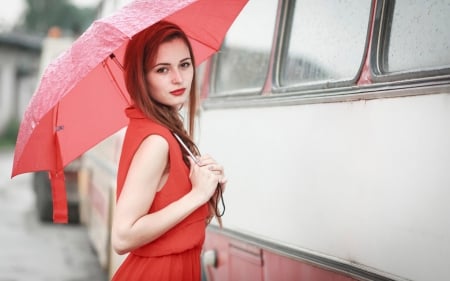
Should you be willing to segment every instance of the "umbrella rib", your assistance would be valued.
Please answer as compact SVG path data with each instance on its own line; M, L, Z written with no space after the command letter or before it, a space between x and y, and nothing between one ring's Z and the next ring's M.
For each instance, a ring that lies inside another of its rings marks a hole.
M131 104L130 103L127 97L124 92L123 92L110 68L109 64L105 61L108 59L105 59L102 63L104 67L105 68L106 68L108 74L113 83L119 91L122 97L126 102L127 104ZM111 54L110 57L112 60L116 62L116 63L123 72L123 67L117 59L114 54Z
M113 53L111 53L109 57L110 57L121 70L124 71L124 67L122 65L118 60L115 54Z

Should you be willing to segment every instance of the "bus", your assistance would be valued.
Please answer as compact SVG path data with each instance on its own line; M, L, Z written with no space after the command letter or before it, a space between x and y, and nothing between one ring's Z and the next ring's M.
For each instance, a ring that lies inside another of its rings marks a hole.
M450 0L380 0L338 1L316 0L250 0L227 34L220 52L199 67L199 90L202 97L196 139L201 151L213 155L225 168L228 182L224 198L226 208L222 229L213 221L208 227L202 258L204 280L347 280L411 280L416 281L447 280L450 276L450 206L447 202L450 197L450 20ZM123 129L83 155L83 162L86 209L93 211L88 228L106 267L112 274L123 258L112 253L109 241L111 215L114 210L116 168L124 133Z

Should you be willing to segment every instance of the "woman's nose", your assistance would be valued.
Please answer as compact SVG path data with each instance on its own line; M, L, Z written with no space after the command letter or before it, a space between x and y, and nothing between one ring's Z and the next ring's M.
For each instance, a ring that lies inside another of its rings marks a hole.
M172 82L176 84L178 84L182 82L183 80L181 73L177 70L174 70L172 76L173 74L172 78Z

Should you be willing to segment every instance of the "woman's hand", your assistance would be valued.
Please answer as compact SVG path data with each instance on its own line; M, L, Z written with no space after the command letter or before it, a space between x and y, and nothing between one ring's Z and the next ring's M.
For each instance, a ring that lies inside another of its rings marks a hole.
M193 160L189 158L191 168L190 169L190 175L189 175L192 185L192 190L198 193L201 197L202 204L207 202L211 197L214 193L221 177L218 173L208 168L208 166L206 165L201 166L193 161Z
M221 217L225 210L225 206L223 200L222 194L224 191L226 186L227 180L224 174L224 170L223 166L219 164L209 155L205 155L198 159L198 165L202 167L206 167L210 171L219 177L218 186L219 188L215 190L215 192L212 196L209 201L209 208L210 214L207 220L208 224L215 215L219 226L222 227L222 221ZM220 211L218 206L220 201L222 205L222 211Z
M222 189L225 189L225 186L227 182L227 178L225 177L224 170L223 166L219 164L209 155L204 155L198 159L198 165L202 167L207 167L210 171L219 176L219 182L222 186Z

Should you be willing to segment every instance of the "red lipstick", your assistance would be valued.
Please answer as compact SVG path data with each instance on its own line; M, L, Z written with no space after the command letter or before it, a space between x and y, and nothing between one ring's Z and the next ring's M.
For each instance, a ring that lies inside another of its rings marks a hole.
M182 95L185 91L187 89L183 88L179 88L181 89L177 89L170 92L172 95L178 96Z

